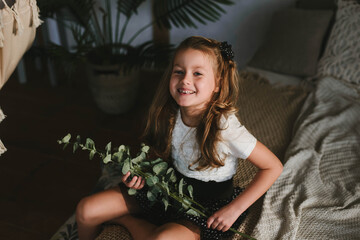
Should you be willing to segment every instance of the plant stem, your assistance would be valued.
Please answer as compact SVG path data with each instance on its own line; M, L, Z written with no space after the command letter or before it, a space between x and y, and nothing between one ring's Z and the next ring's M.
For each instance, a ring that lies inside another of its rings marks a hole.
M108 14L108 30L109 38L109 42L111 45L113 41L112 30L112 19L111 8L111 4L109 0L106 0L106 6Z
M105 44L105 37L102 32L100 26L100 24L98 20L97 15L94 9L94 7L92 7L92 13L93 13L92 15L94 16L93 20L95 24L94 23L95 27L96 31L97 29L97 33L100 37L101 35L102 43L103 44Z
M138 35L144 31L146 29L152 26L154 22L152 22L148 24L143 27L136 32L127 43L128 44L130 45Z
M104 154L100 152L95 149L91 149L86 147L85 145L81 144L78 145L83 149L81 150L86 150L91 151L95 150L95 151L102 159L106 157L105 156ZM74 144L73 142L72 144Z
M129 17L126 17L126 19L121 31L120 40L119 38L119 43L123 43L123 40L125 32L126 29L130 19Z
M121 14L120 16L120 11L117 11L116 21L116 25L114 26L116 26L115 33L115 41L113 42L117 43L119 38L119 32L120 18Z

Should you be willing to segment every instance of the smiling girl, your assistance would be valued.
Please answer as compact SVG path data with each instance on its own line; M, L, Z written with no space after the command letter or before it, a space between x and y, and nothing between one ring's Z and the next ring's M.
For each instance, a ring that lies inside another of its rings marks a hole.
M238 228L245 216L246 209L266 192L282 172L282 165L277 157L251 134L237 119L235 105L238 94L238 75L231 48L227 43L201 37L191 37L184 40L175 51L174 57L159 87L150 109L146 127L143 135L145 143L150 145L154 155L168 160L176 169L178 177L194 187L194 199L206 207L211 214L208 218L179 214L172 208L165 212L161 203L152 206L147 198L144 178L135 176L131 180L129 172L122 177L122 183L117 187L82 199L78 205L76 214L80 239L94 239L98 233L101 223L109 221L119 223L127 228L135 240L154 239L220 239L231 234L229 227ZM232 182L239 158L247 159L260 170L246 189L234 188ZM139 190L134 198L127 194L126 187Z

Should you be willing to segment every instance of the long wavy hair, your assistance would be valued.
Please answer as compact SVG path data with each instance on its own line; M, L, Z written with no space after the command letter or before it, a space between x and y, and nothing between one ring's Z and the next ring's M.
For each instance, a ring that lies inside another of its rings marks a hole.
M191 49L198 50L209 56L212 61L215 74L215 79L219 79L218 83L219 91L214 93L206 108L202 114L201 119L196 129L196 137L200 150L201 154L199 158L189 166L189 168L195 164L199 164L194 170L203 170L209 168L216 168L224 165L224 161L219 156L216 146L218 141L221 141L220 136L220 122L221 116L236 112L236 100L239 90L239 77L236 64L233 60L224 60L221 54L219 47L221 43L215 40L197 36L193 36L186 39L179 44L165 73L158 87L156 94L150 107L145 129L142 136L144 141L151 146L155 155L164 159L169 159L171 152L172 133L174 128L176 117L179 107L171 95L169 89L169 84L172 73L175 56L182 50Z

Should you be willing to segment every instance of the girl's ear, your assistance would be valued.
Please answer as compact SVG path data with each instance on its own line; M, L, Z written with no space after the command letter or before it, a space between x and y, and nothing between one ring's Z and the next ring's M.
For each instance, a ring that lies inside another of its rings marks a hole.
M219 92L220 88L220 80L222 79L218 78L216 81L216 85L214 91L215 92Z

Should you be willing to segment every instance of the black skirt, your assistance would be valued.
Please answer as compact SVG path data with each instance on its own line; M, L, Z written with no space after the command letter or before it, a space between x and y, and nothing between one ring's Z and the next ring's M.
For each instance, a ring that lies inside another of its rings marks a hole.
M216 240L233 235L231 231L224 232L212 229L207 227L207 217L190 215L183 212L179 212L175 206L179 203L174 200L170 203L170 207L165 211L164 205L160 202L156 203L150 202L147 197L147 187L145 187L138 191L135 197L142 210L141 218L144 218L153 223L159 225L169 222L173 222L179 220L188 220L194 223L200 227L202 240ZM183 175L177 172L178 179L184 178L184 182L189 185L192 185L194 190L194 200L202 205L207 210L206 213L208 217L221 208L229 203L239 195L244 190L240 188L234 188L233 185L232 179L224 182L217 182L213 181L205 182L183 176ZM245 212L239 216L239 217L232 226L232 228L237 229L246 216L246 212Z

